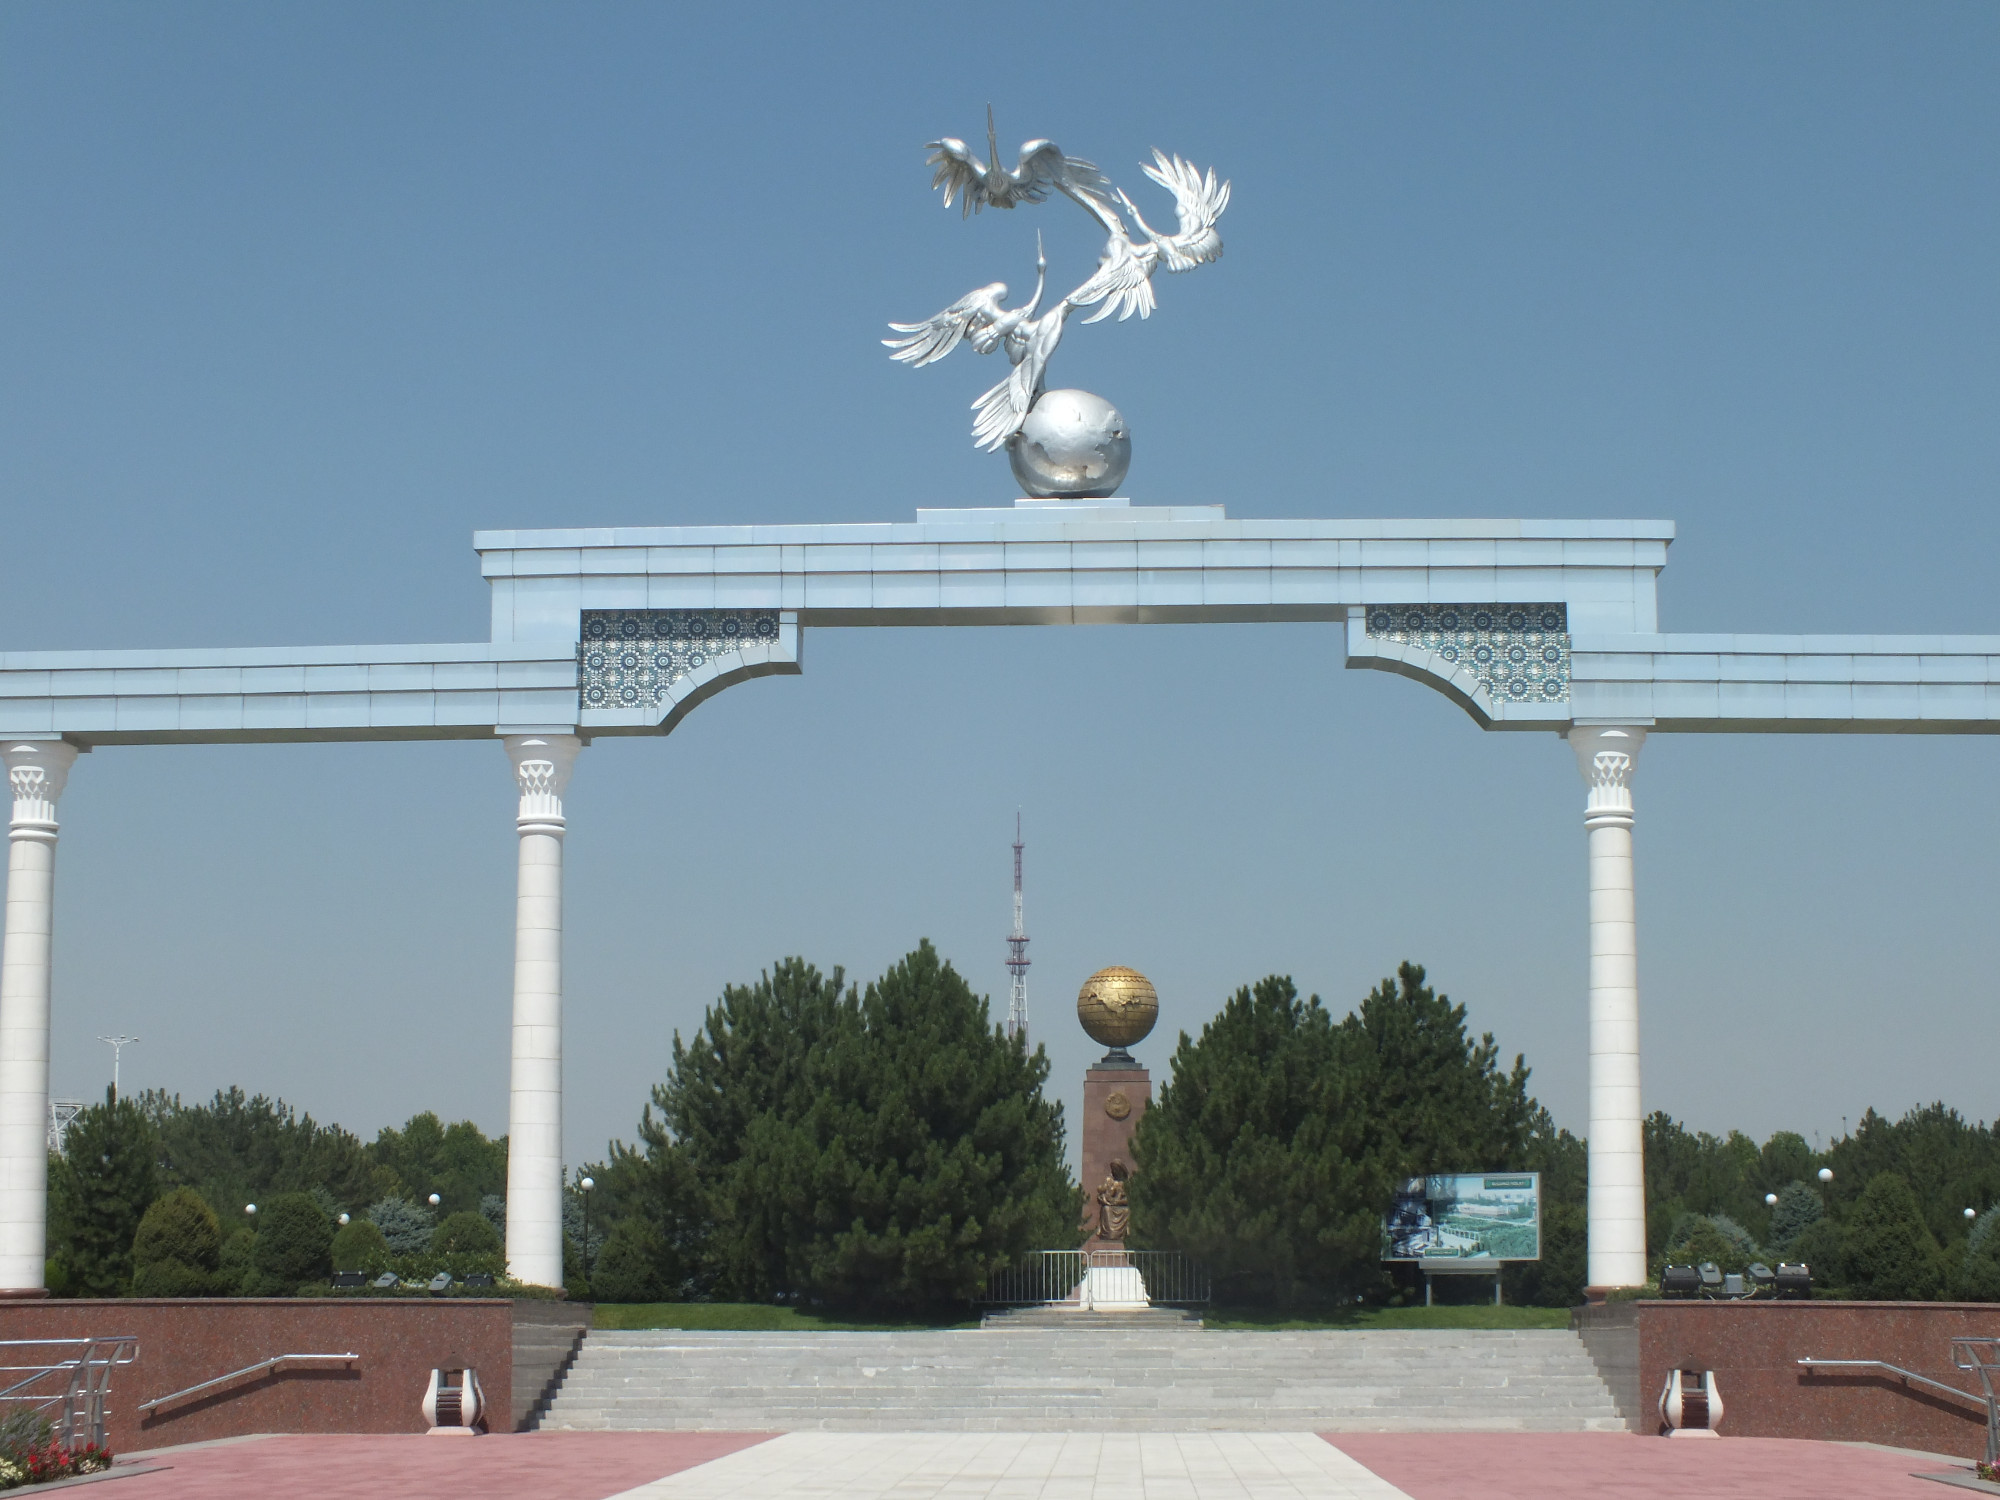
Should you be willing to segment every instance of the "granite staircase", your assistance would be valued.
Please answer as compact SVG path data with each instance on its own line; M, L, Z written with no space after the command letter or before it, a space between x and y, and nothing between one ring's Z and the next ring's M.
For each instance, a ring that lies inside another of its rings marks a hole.
M1031 1320L963 1331L875 1333L592 1332L570 1365L541 1424L546 1429L628 1430L1293 1431L1623 1431L1626 1427L1579 1336L1569 1331L1209 1331L1192 1322L1117 1325L1083 1316L1052 1327Z

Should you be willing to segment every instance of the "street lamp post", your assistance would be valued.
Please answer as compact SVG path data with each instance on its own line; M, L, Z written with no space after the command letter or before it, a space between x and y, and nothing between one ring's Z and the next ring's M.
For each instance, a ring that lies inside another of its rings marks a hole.
M583 1261L584 1280L587 1285L590 1279L590 1239L589 1220L591 1195L595 1185L593 1177L585 1176L579 1180L578 1185L583 1195L582 1203L583 1213L583 1240L581 1248Z

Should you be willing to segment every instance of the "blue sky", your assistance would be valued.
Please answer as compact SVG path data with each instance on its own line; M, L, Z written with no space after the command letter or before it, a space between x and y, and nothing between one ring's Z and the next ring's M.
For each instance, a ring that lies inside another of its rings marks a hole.
M990 279L1027 285L1040 227L1059 283L1082 279L1096 245L1065 204L965 221L928 194L922 144L938 134L1052 137L1155 203L1133 166L1158 144L1234 180L1221 263L1164 285L1151 322L1072 329L1057 374L1112 398L1133 426L1137 503L1223 502L1232 515L1668 517L1681 527L1661 589L1667 630L1990 632L2000 527L2000 10L1980 5L877 7L436 4L13 4L0 10L0 645L7 649L480 640L487 631L475 527L910 519L915 507L1007 502L1005 461L972 450L966 404L992 377L964 356L912 373L875 340ZM1279 970L1343 1011L1407 956L1528 1061L1559 1120L1582 1127L1585 1079L1583 794L1568 749L1552 737L1484 734L1446 700L1402 679L1343 670L1330 627L813 631L802 676L732 689L663 740L601 742L584 754L570 795L568 1129L573 1161L632 1128L647 1085L720 987L792 952L869 977L926 935L1002 1005L1012 815L1027 819L1033 1016L1067 1098L1088 1055L1070 1000L1095 967L1133 963L1162 989L1154 1067L1238 985ZM79 762L62 809L53 1081L81 1094L109 1077L99 1033L134 1032L127 1087L265 1089L367 1134L424 1106L504 1129L513 844L510 777L496 745L107 748ZM1833 1134L1862 1111L1942 1099L1989 1118L1999 811L1983 739L1656 737L1636 782L1646 1101L1703 1127Z

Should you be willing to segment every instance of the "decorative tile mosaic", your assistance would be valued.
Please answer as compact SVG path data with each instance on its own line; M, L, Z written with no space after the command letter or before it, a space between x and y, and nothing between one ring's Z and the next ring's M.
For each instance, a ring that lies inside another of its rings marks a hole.
M671 685L721 654L734 652L749 644L774 644L779 636L778 612L773 610L647 610L583 610L578 679L580 705L588 709L654 706L663 702Z
M1370 606L1366 621L1367 635L1426 650L1470 672L1495 702L1561 701L1569 697L1571 647L1564 604L1473 605L1433 604L1421 605Z

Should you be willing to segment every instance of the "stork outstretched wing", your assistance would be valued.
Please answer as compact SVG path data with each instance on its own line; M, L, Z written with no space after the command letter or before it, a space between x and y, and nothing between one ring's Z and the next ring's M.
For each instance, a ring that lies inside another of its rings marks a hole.
M1218 184L1212 167L1206 174L1179 156L1170 157L1155 148L1155 165L1142 165L1142 172L1175 196L1179 230L1172 236L1161 236L1148 227L1127 198L1120 196L1170 272L1181 273L1220 258L1223 246L1215 223L1226 209L1230 195L1229 181Z
M962 217L979 212L986 206L1010 209L1022 203L1044 202L1051 188L1064 193L1094 212L1094 204L1107 201L1116 189L1091 161L1066 156L1054 142L1042 138L1022 144L1017 166L1011 171L1001 167L990 107L988 111L990 166L958 138L941 138L928 144L928 163L934 167L933 188L942 188L945 207L963 196Z
M1084 284L1068 295L1071 305L1084 306L1101 303L1097 311L1083 321L1088 324L1102 321L1115 313L1121 322L1137 313L1142 319L1149 317L1156 305L1150 279L1160 253L1153 244L1136 245L1120 226L1110 236L1098 269Z
M1009 291L1005 283L994 283L975 290L927 320L913 324L888 324L901 338L883 340L893 359L920 367L944 358L966 337L974 337L1003 316L1000 304Z

